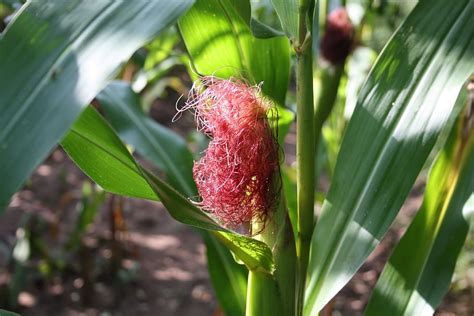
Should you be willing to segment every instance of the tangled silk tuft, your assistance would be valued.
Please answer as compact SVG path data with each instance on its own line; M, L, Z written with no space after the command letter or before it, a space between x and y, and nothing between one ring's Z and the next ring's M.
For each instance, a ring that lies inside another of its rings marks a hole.
M204 210L211 213L225 226L235 228L242 224L248 223L254 220L264 222L269 214L276 206L279 193L279 148L266 115L274 109L270 101L262 97L259 86L250 86L244 81L232 79L225 80L214 77L202 77L193 87L185 106L181 111L189 109L193 110L199 129L211 138L209 145L202 158L194 164L193 175L202 200L200 204Z

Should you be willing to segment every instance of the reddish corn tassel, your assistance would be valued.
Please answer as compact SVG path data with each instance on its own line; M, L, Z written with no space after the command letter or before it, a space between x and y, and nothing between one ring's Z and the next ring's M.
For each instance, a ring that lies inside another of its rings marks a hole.
M353 48L355 33L354 27L345 8L338 8L330 13L327 19L325 32L321 42L321 53L324 58L333 64L342 64Z
M188 100L183 110L194 109L198 127L211 138L209 145L202 158L194 164L193 175L202 200L200 204L204 210L214 215L223 225L234 228L241 224L248 223L252 220L264 222L267 216L275 207L278 194L279 148L268 121L267 114L272 108L271 103L260 95L260 86L250 86L241 80L225 80L212 77L203 77L200 81L203 85L195 86L191 91Z

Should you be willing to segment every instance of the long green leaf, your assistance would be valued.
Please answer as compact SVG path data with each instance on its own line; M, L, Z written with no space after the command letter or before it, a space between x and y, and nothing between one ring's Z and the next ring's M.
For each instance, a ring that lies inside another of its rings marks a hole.
M62 141L62 146L68 154L85 173L107 191L123 195L154 199L159 198L172 217L181 222L199 228L209 230L230 249L251 269L262 270L272 274L274 267L271 250L263 243L254 239L231 232L222 227L168 184L144 169L136 162L110 126L93 108L89 107L82 114Z
M433 315L434 311L448 289L456 261L469 230L470 217L474 212L474 127L463 124L469 121L462 115L453 129L445 147L438 157L430 173L423 203L415 218L391 256L378 282L366 311L366 315ZM470 125L474 120L474 112L470 118Z
M179 26L186 46L196 68L199 73L205 75L215 75L222 78L234 77L245 78L255 84L263 82L262 91L280 105L284 105L285 98L289 77L289 47L288 40L282 36L265 39L256 38L252 34L250 24L250 2L246 0L198 0L191 10L180 19Z
M91 178L98 178L97 183L110 192L117 194L122 195L153 200L159 200L156 194L150 187L140 168L130 154L116 135L110 131L110 127L103 122L94 109L89 107L82 114L62 141L62 146L79 166L87 166L88 174ZM114 177L102 177L101 174L106 168Z
M129 84L124 82L115 81L107 86L98 96L99 101L113 127L126 142L134 146L138 152L154 163L165 172L168 177L171 184L182 193L188 196L194 196L197 194L192 175L193 158L184 139L170 130L158 124L145 115L141 109L139 97L131 88Z
M356 108L346 132L337 161L332 185L322 208L322 213L313 235L305 311L305 315L314 315L344 286L373 250L387 230L407 196L416 178L453 109L459 90L474 68L474 1L463 0L450 3L449 11L444 0L429 1L421 1L386 46L368 78L360 94Z
M116 1L103 0L93 1L84 1L78 0L45 2L36 0L27 2L0 39L0 175L2 179L0 185L0 210L5 207L11 195L18 189L33 170L47 155L83 109L102 88L121 64L131 56L133 52L177 19L192 4L194 0Z

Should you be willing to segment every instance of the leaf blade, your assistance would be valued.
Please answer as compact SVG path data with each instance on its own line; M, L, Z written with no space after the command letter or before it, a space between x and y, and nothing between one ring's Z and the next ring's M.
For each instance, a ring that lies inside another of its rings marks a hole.
M46 3L42 1L29 1L15 18L0 40L0 84L2 88L0 124L0 173L3 179L0 190L0 210L4 208L11 196L59 140L80 113L116 70L121 63L131 56L134 51L179 17L192 4L193 0L116 2L103 0L92 2L75 1ZM68 110L63 110L66 103Z
M194 196L197 194L192 175L193 157L188 149L185 141L175 133L153 121L141 111L141 107L139 96L133 91L128 83L118 81L114 81L105 88L97 97L111 124L126 142L133 145L139 153L154 163L166 173L172 185L184 194L188 196Z
M68 155L74 159L75 163L87 171L88 176L94 179L98 179L97 183L112 193L133 197L154 200L159 199L149 185L141 170L134 160L123 145L118 137L110 132L93 108L89 107L81 114L79 119L72 127L61 143ZM107 170L115 176L112 177L101 177L103 170ZM128 185L120 185L123 183L128 183Z

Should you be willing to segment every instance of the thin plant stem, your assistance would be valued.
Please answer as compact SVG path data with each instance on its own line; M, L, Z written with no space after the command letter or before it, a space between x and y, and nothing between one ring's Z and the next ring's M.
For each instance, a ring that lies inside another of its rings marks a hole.
M298 225L297 245L298 267L298 287L297 316L302 314L305 287L310 245L314 224L314 193L315 189L314 178L315 173L314 158L314 143L315 145L313 91L311 37L307 31L307 22L309 5L309 1L305 0L301 0L299 10L299 42L296 48L297 56L297 170L297 203Z

